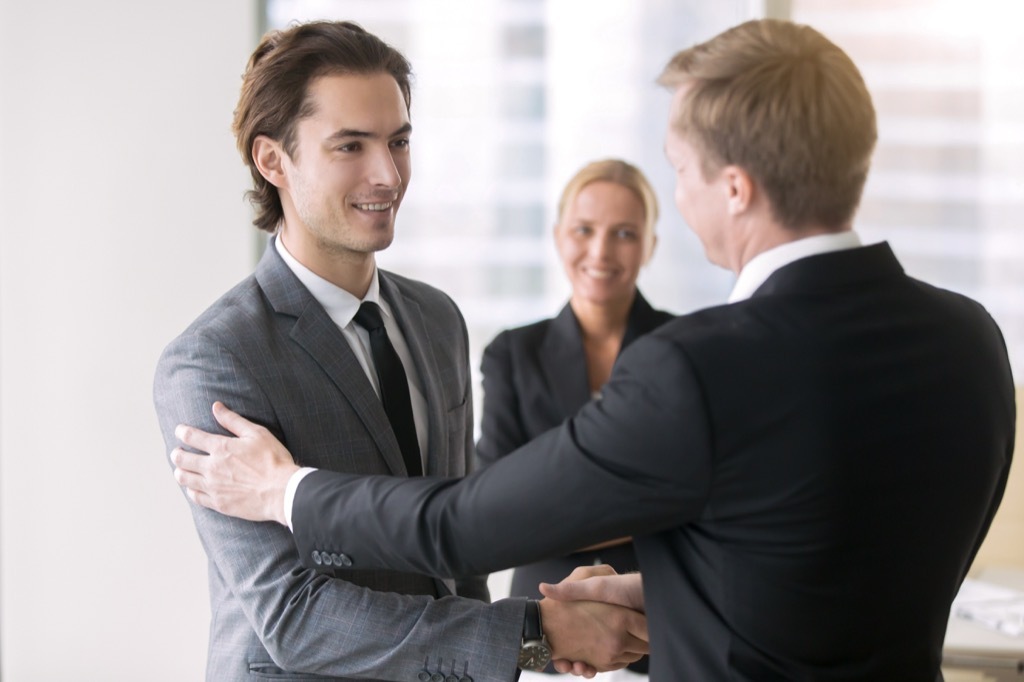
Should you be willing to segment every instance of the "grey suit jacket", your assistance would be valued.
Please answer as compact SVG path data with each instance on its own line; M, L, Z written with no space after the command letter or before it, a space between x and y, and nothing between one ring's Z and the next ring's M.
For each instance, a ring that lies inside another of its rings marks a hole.
M277 524L245 522L190 505L209 564L209 586L212 612L207 677L211 682L327 678L340 679L417 680L423 670L481 681L505 682L515 677L525 602L509 599L490 605L483 577L458 581L459 592L478 599L453 598L443 582L425 576L384 570L358 574L337 568L325 576L303 568L288 529ZM304 465L345 472L405 476L406 472L398 445L379 399L339 329L272 248L268 248L254 273L218 300L166 348L158 364L153 397L168 452L179 444L172 431L179 422L222 433L210 412L215 399L271 430ZM466 326L456 306L445 294L429 286L381 271L380 286L407 340L426 392L429 415L428 474L443 476L464 476L472 456L472 407Z

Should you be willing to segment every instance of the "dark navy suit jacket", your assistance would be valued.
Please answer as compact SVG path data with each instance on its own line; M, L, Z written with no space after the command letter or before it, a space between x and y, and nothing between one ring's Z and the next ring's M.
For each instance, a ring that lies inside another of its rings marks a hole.
M449 575L497 570L628 533L633 536L642 571L651 638L651 675L654 680L936 680L950 604L997 510L1011 462L1015 424L1013 381L1002 335L979 303L908 277L886 244L807 257L778 269L748 300L679 317L638 340L621 356L600 400L589 403L573 419L461 482L346 476L323 471L307 476L298 487L293 516L297 546L308 564L315 549L346 552L360 569L382 566Z

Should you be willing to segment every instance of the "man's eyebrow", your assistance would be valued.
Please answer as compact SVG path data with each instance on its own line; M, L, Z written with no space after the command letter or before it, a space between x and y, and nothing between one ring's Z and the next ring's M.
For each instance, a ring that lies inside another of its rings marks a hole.
M377 137L375 133L355 129L343 128L334 132L327 138L329 141L354 138L361 139L365 139ZM406 123L390 134L388 138L410 133L412 129L411 123Z
M346 138L371 138L375 135L367 131L363 131L355 129L342 128L331 134L327 139L330 140L338 140Z
M389 137L393 137L401 135L408 134L412 132L412 127L411 123L407 122L402 126L392 133Z

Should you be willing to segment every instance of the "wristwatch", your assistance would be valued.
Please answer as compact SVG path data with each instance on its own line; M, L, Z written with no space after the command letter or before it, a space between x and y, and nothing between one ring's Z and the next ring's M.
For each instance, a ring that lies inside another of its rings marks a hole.
M536 600L528 600L526 604L526 612L524 622L523 637L518 659L518 667L523 670L534 671L542 671L551 660L551 650L543 633L539 605Z

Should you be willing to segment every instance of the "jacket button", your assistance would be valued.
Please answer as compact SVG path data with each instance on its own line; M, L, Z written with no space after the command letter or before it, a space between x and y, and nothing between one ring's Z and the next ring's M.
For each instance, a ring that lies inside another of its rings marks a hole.
M325 551L321 553L322 562L326 566L330 566L333 564L332 555Z
M346 567L352 566L352 559L345 554L339 554L336 558L336 565L339 565L338 562L340 559L340 565Z
M317 566L322 565L323 562L319 552L313 549L312 556L312 560Z

